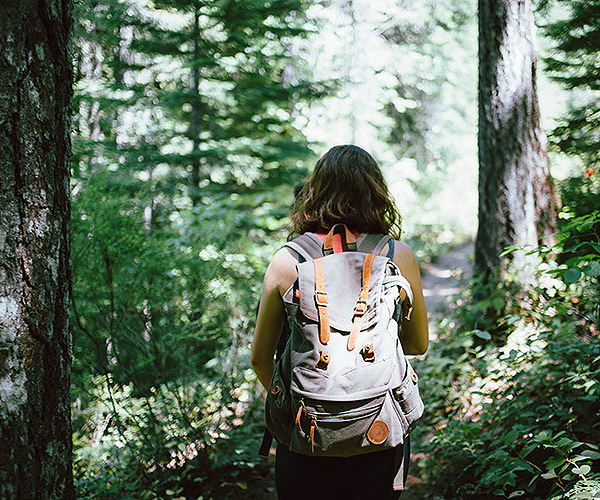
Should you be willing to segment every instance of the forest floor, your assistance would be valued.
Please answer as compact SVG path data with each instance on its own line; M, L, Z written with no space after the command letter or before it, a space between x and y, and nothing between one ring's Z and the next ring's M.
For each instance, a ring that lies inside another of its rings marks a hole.
M453 249L438 258L434 263L422 265L422 285L430 321L430 335L433 339L437 334L437 325L440 320L449 309L451 300L465 289L468 285L472 272L473 243L471 242ZM220 485L212 484L210 489L217 493L214 498L229 498L253 500L276 500L274 473L274 455L273 450L268 458L264 459L253 468L246 468L240 469L232 466L231 470L216 471L213 477L219 477ZM418 468L413 466L409 471L406 489L401 496L402 500L424 500L431 497L426 493L427 489L421 477ZM424 456L414 449L411 458L413 463ZM218 492L212 490L216 485ZM228 476L229 480L222 480Z

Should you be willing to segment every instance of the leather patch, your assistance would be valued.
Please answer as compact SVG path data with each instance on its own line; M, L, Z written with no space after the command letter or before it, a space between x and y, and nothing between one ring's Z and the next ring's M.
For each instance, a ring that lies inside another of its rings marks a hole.
M384 421L380 420L375 420L372 424L367 433L367 438L372 444L377 445L383 444L387 439L389 435L389 427Z
M319 368L325 370L327 369L330 360L330 356L327 351L319 350L320 356L320 358L316 365L316 368Z
M364 345L361 351L360 352L365 362L373 362L375 359L375 354L373 346L373 342Z

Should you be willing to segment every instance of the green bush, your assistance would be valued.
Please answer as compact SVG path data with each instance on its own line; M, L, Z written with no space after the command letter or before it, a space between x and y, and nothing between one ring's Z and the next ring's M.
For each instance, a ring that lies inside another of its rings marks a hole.
M432 492L452 500L511 498L523 497L529 499L592 498L600 483L600 341L597 318L599 286L600 245L590 239L583 244L575 238L599 222L596 214L564 220L555 247L538 249L542 254L557 253L570 257L539 265L537 286L520 297L518 310L515 298L509 312L498 320L506 326L506 339L500 343L484 330L463 329L458 319L449 318L439 339L434 342L429 356L420 364L424 395L430 410L427 417L430 433L421 433L421 441L428 442L429 457L423 469Z
M141 498L140 492L148 492L148 498L158 498L158 492L179 473L184 463L205 473L225 463L252 461L259 446L257 382L249 366L249 343L254 322L260 277L268 260L272 238L248 218L264 216L242 212L234 205L215 202L195 211L182 209L161 221L161 206L154 206L153 222L148 219L148 193L130 194L99 176L90 178L73 200L73 295L74 355L72 396L76 485L80 498L111 499Z

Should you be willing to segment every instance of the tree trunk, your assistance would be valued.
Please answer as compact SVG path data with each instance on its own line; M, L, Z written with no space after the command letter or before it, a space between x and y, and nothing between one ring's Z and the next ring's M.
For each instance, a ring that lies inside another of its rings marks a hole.
M0 499L29 499L74 500L70 411L70 382L71 338L68 319L70 279L70 204L69 200L70 130L72 71L69 48L73 6L69 0L13 1L0 3L0 187Z
M536 73L535 30L532 5L532 0L479 0L479 225L475 248L475 267L485 281L497 281L508 265L510 258L519 268L526 264L525 252L516 252L506 260L499 256L509 246L523 246L536 247L542 237L554 231L556 222L556 208L555 197L549 170L545 135L541 127L536 85Z
M192 141L192 168L190 181L191 187L191 198L193 206L197 206L201 203L200 190L200 182L201 178L199 152L200 142L200 119L201 113L199 97L200 73L198 63L200 56L200 29L199 20L200 14L199 7L195 4L194 11L194 27L193 35L194 57L192 73L193 78L192 109L192 114L190 128L190 133Z

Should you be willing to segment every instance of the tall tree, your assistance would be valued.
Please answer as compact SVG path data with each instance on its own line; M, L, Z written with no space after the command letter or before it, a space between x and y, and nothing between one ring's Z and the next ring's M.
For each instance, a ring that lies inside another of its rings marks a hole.
M0 498L21 499L75 499L72 475L70 405L70 377L71 341L68 318L70 275L70 208L69 195L71 88L72 77L69 46L72 21L72 6L70 0L41 0L37 2L3 2L0 6L0 29L2 36L0 59L0 142L3 153L0 158L0 296L0 490Z
M532 0L479 0L479 224L475 249L475 265L486 281L494 282L509 262L500 255L507 246L537 246L540 238L554 230L556 220L555 197L548 165L546 138L541 126L536 87L536 65L535 36ZM525 252L516 252L511 255L518 265L523 264Z

